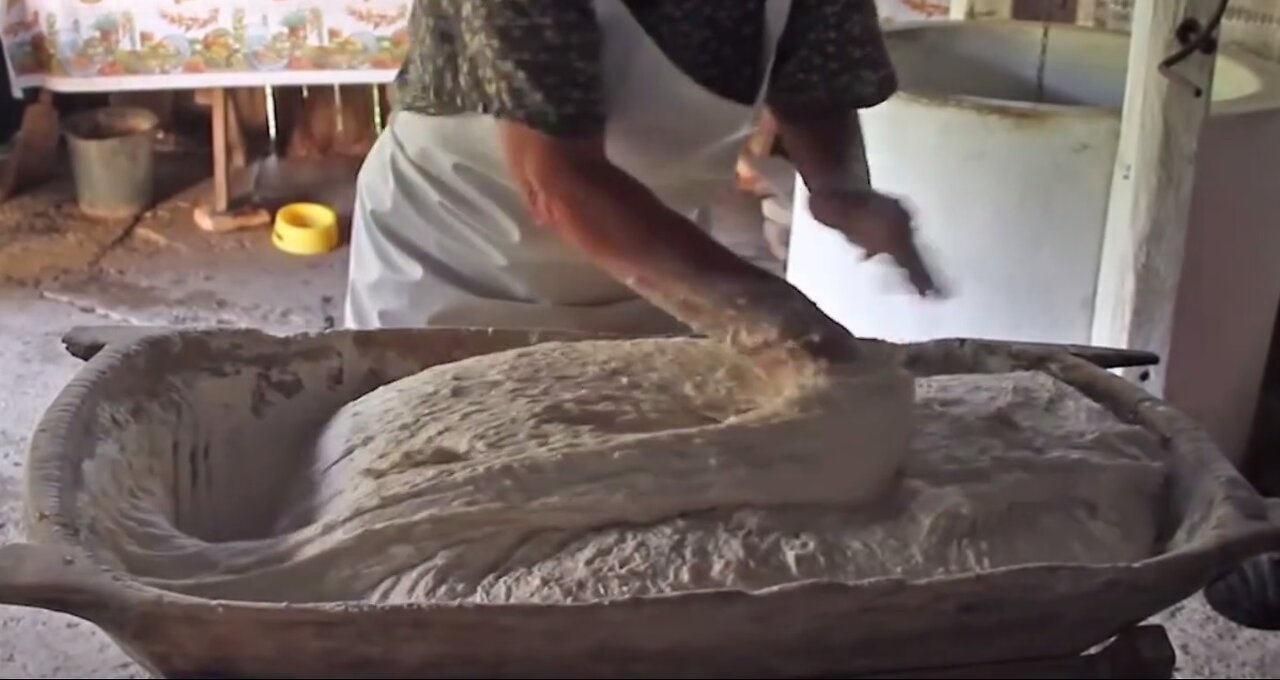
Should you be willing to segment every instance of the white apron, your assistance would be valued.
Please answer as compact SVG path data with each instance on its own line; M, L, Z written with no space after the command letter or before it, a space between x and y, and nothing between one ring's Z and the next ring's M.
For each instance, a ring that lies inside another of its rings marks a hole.
M684 327L600 269L551 230L535 223L505 165L495 118L485 115L432 116L397 111L365 161L357 183L345 324L352 329L437 326L576 330L615 333L680 332ZM698 221L714 192L732 184L738 153L752 131L762 105L777 45L790 12L790 0L767 0L764 80L754 106L742 105L712 93L681 72L652 41L621 0L595 0L597 18L603 33L603 79L606 110L605 144L609 160L652 190L667 206Z

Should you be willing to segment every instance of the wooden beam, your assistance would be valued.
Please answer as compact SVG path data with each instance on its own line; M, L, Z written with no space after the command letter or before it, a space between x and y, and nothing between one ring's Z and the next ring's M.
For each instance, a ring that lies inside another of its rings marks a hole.
M955 20L978 19L1007 19L1012 17L1014 0L951 0L950 7L950 18Z
M1123 118L1108 208L1094 308L1093 344L1147 350L1167 357L1171 341L1175 300L1180 279L1200 128L1208 109L1214 73L1214 57L1198 52L1163 73L1160 64L1183 46L1175 35L1185 17L1193 17L1206 26L1221 0L1137 0L1134 10ZM1150 369L1149 389L1160 395L1164 388L1164 367Z

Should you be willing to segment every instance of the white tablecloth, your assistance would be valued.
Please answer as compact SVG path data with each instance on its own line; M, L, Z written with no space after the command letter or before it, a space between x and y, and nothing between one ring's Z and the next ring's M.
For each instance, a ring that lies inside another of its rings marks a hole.
M412 0L1 0L4 9L2 38L15 91L31 86L69 92L377 83L392 81L409 46L406 28Z
M950 0L876 0L881 19L886 23L892 23L900 21L912 21L926 19L944 19L949 16L950 6Z
M413 0L0 0L4 7L2 39L15 89L38 87L70 92L337 84L384 83L393 79L408 48L406 27ZM876 0L884 22L946 17L950 0Z

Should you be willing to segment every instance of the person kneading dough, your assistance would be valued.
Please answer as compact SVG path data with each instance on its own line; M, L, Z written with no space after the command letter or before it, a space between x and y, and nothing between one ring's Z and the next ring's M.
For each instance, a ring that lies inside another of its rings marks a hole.
M398 109L367 159L358 182L345 324L353 328L458 326L638 333L679 331L680 323L747 352L783 343L829 359L852 359L858 345L849 334L785 281L738 258L704 232L704 210L716 191L733 185L737 154L765 110L776 118L782 146L811 191L811 212L871 255L894 257L921 295L936 289L915 247L909 213L896 201L867 188L856 111L883 102L897 87L872 2L861 0L415 0L411 20L411 48L398 82Z
M1127 564L1153 554L1166 480L1160 441L1044 373L916 378L901 363L872 361L886 345L855 339L787 284L731 255L696 226L694 218L716 189L733 183L738 151L765 105L777 119L781 141L812 193L813 214L870 252L893 256L922 295L935 288L912 243L910 219L901 205L861 185L855 109L883 100L894 87L871 0L419 0L412 22L415 42L403 79L404 104L374 150L360 178L349 308L354 327L463 325L630 331L682 321L711 338L642 338L545 342L434 365L394 380L345 404L319 428L309 455L267 456L297 467L261 538L211 543L164 528L173 508L171 465L143 465L115 450L95 454L84 473L98 537L150 585L211 598L296 602L347 601L566 605L723 590L760 593L803 582L851 583L876 578L933 578L1029 564Z

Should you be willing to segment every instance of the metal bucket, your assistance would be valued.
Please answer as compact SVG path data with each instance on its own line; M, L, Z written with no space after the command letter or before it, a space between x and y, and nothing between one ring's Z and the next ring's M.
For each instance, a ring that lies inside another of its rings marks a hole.
M109 107L85 112L69 117L63 125L68 143L78 203L82 211L90 216L109 219L134 217L150 208L154 198L154 140L159 121L156 115L144 109Z

